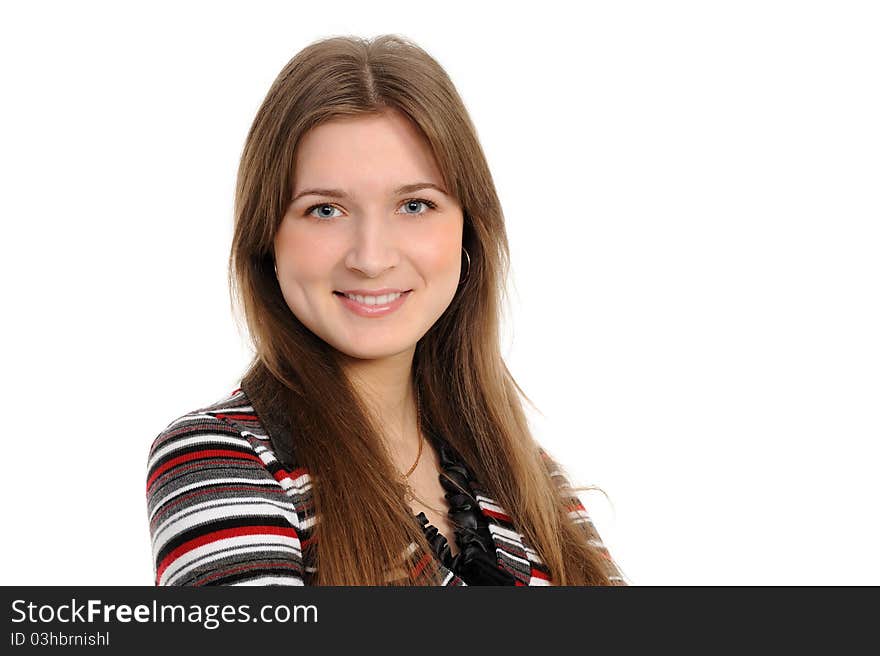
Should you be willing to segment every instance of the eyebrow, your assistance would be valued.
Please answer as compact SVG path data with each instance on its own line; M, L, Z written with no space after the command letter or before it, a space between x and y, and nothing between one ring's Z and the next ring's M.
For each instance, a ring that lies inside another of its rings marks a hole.
M446 191L441 187L433 183L427 182L417 182L419 183L406 184L401 186L394 190L394 195L399 195L411 193L419 190L429 188L434 189L448 196ZM315 188L302 191L293 198L293 202L304 196L308 195L327 196L337 198L346 198L347 194L343 190L335 189L326 189Z

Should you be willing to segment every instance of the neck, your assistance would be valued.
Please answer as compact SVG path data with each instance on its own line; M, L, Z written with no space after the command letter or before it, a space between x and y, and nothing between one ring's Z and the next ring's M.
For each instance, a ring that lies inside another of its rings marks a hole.
M371 360L350 358L346 361L345 371L359 395L370 410L378 426L382 428L385 441L394 449L405 448L413 443L418 438L416 400L412 382L412 364L415 348L390 356Z

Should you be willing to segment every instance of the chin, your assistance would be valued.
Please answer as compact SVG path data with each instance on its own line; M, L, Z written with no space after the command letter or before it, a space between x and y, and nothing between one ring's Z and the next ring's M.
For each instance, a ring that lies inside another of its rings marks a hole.
M367 344L362 344L356 345L348 344L340 345L334 344L333 346L344 355L353 359L368 360L381 359L394 356L408 351L414 348L415 344L402 344L395 346L387 344L376 344L372 346Z

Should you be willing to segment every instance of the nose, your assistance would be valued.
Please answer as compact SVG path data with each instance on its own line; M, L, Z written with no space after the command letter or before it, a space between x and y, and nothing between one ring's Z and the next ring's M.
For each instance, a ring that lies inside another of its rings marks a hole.
M351 242L344 262L349 269L356 270L370 278L379 277L383 272L397 264L399 260L398 236L395 232L392 219L379 212L369 212L361 215L353 224Z

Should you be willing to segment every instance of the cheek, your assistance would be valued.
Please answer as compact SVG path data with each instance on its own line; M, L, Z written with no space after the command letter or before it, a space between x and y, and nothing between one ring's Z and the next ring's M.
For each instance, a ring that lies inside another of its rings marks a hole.
M316 238L313 231L299 230L290 222L285 221L279 229L274 241L276 258L279 270L279 275L283 275L284 282L307 282L311 279L326 276L328 263L333 261L334 253L332 243L320 238Z
M420 241L418 249L417 262L426 274L436 276L446 276L453 278L459 275L461 267L461 229L448 229L444 227L444 229L435 231L428 239Z

